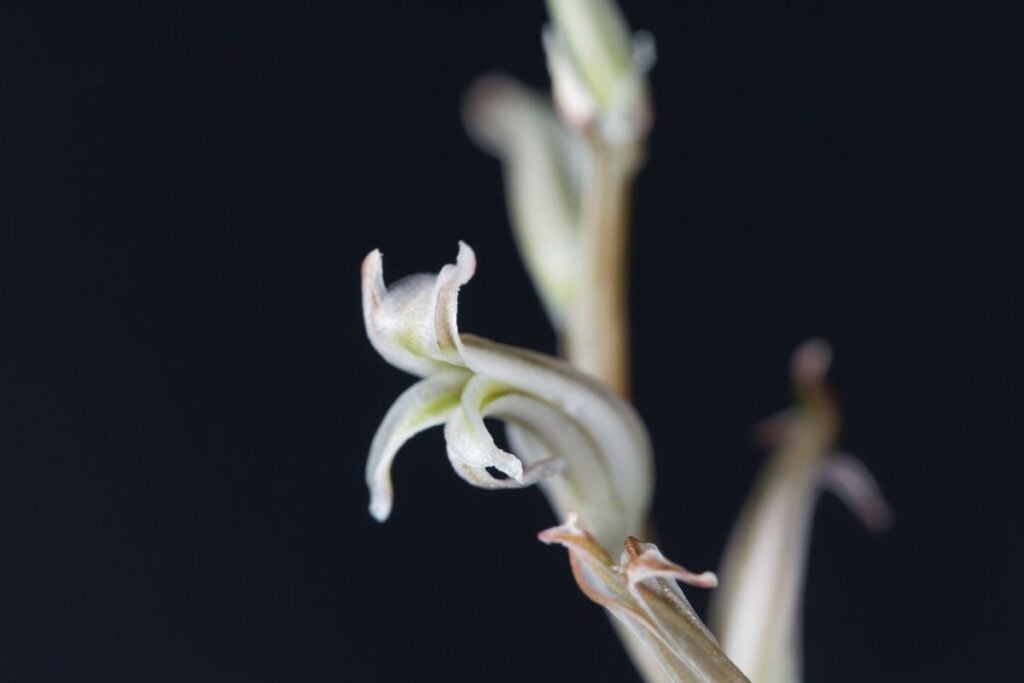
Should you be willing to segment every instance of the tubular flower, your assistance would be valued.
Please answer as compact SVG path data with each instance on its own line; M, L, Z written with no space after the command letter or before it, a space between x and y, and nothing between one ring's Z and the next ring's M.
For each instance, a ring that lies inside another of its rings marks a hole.
M588 533L579 528L576 517L571 515L566 523L539 533L540 540L547 544L558 543L568 548L573 575L579 587L589 599L605 608L615 620L621 623L660 665L662 670L658 680L694 682L748 681L723 652L719 644L697 616L677 582L704 588L714 588L718 581L712 572L696 574L666 559L654 544L642 543L628 536L619 563L614 562L602 546Z
M712 597L709 623L721 639L724 650L751 679L760 683L794 683L801 680L801 593L806 567L812 516L819 491L824 486L834 491L872 531L885 528L891 515L872 477L858 460L833 450L840 422L836 403L824 381L831 361L831 349L823 340L812 340L801 345L792 356L791 373L799 401L796 407L764 423L760 434L777 444L733 530L722 567L722 586Z
M475 255L468 245L460 243L457 262L443 267L439 273L408 276L388 287L384 285L381 253L375 250L365 258L362 268L363 310L367 333L374 348L392 365L423 378L400 396L387 413L372 442L366 469L371 514L380 521L387 519L392 506L391 465L399 448L413 435L429 427L443 424L448 457L457 473L470 484L485 488L513 488L539 483L560 516L576 509L601 540L640 532L647 517L653 485L652 455L646 430L631 406L598 383L557 359L459 332L456 323L458 290L475 272ZM498 448L483 421L487 416L505 421L514 454ZM489 467L505 475L502 479L491 475Z

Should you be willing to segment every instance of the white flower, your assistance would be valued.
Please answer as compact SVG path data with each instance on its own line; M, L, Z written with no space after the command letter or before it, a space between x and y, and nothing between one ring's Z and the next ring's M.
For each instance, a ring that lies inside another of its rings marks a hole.
M588 533L580 529L574 515L565 524L543 531L538 537L545 543L558 543L568 548L573 575L578 585L587 597L603 607L641 643L662 668L657 680L726 683L747 680L723 652L717 641L700 620L676 582L704 588L714 588L718 581L712 572L697 574L667 560L656 546L628 537L619 562L615 563L602 546Z
M400 396L385 417L372 442L366 470L373 516L383 522L392 508L391 464L401 445L413 435L429 427L443 424L448 457L457 473L469 483L486 488L522 487L539 482L556 511L563 517L571 510L577 511L602 542L617 544L628 535L641 533L648 512L653 485L652 455L646 430L631 406L594 380L554 358L459 332L456 321L458 291L475 273L475 255L467 245L461 242L457 262L443 267L439 273L411 275L385 288L380 251L370 252L362 266L363 310L367 333L375 349L392 365L423 378ZM499 418L507 423L513 454L498 448L485 426L484 417ZM487 470L491 467L506 476L498 479Z
M719 636L725 652L751 679L760 683L794 683L801 680L801 594L809 546L811 522L818 493L823 486L833 489L871 529L882 529L891 515L872 477L860 462L848 455L836 454L832 448L840 427L837 407L824 381L831 359L831 348L822 340L812 340L801 345L794 354L790 371L800 400L795 408L767 422L762 432L777 444L735 526L723 561L721 588L713 594L709 624Z

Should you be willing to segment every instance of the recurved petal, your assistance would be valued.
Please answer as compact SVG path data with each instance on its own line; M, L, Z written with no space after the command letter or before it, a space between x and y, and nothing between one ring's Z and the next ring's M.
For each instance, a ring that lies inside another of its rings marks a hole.
M580 175L586 163L587 149L577 134L567 129L557 117L549 104L536 94L509 77L493 74L479 78L466 97L463 112L465 126L473 139L502 162L509 216L520 252L554 327L560 329L575 285L578 254Z
M574 513L569 515L565 523L540 532L537 538L547 545L556 544L564 546L569 552L571 567L578 586L585 595L594 602L607 608L637 612L639 616L643 616L631 603L631 599L621 573L608 553L592 535L580 527L578 515Z
M396 401L389 410L373 438L366 467L366 480L371 493L370 513L379 521L386 520L392 508L393 490L390 472L392 463L400 447L414 435L430 427L446 422L458 407L462 389L470 377L470 373L462 370L452 370L434 375L415 384L404 392Z
M371 344L392 365L416 375L423 376L461 366L456 316L458 289L470 280L475 270L475 256L470 246L460 242L457 263L444 266L437 275L419 274L408 276L386 287L384 283L381 253L376 249L364 259L362 270L362 292L364 321Z
M459 407L445 424L445 437L448 455L456 472L471 484L485 488L515 488L527 486L560 471L564 465L562 458L554 457L525 462L518 457L498 447L484 422L484 417L493 416L505 417L510 413L518 415L531 400L528 396L517 395L511 386L484 376L475 375L467 382L462 393ZM505 478L498 478L487 472L490 467L505 475Z
M632 406L598 382L559 360L533 352L465 334L462 338L462 358L472 371L516 387L517 391L539 399L571 419L593 446L598 457L594 459L603 470L603 476L620 505L618 524L611 528L596 526L597 521L584 516L584 520L602 543L619 545L626 535L643 533L653 488L653 459L647 431ZM570 460L567 475L571 480L576 476L576 465ZM577 509L581 514L588 513L583 509Z

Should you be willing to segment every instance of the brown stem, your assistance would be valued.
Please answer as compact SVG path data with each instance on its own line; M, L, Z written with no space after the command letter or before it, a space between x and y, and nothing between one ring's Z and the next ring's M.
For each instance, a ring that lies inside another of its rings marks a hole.
M636 150L632 147L612 146L596 137L591 139L592 163L582 199L581 262L574 303L568 315L563 342L565 354L574 365L599 379L621 395L628 396L630 388L628 283L628 231L631 190L635 169Z

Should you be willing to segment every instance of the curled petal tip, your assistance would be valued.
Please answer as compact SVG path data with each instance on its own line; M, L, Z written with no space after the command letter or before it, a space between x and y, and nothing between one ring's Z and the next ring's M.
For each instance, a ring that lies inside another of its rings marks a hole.
M462 283L465 284L475 274L476 266L476 259L474 250L465 242L461 240L458 243L457 266L461 274L464 279Z
M499 450L489 465L516 482L522 484L524 479L524 470L522 462L515 456L505 451Z
M392 507L391 501L375 496L371 501L369 507L369 511L372 517L379 522L385 522L390 515Z
M372 268L375 263L378 267L382 260L382 254L379 248L375 248L367 254L362 263L362 267L364 276L367 270Z
M363 260L361 267L361 276L364 302L375 306L379 305L385 293L383 278L382 255L379 249L373 249Z

